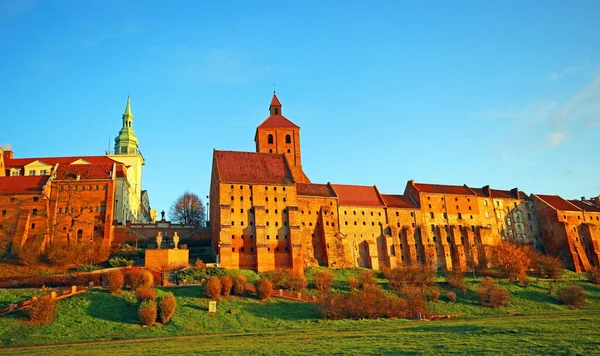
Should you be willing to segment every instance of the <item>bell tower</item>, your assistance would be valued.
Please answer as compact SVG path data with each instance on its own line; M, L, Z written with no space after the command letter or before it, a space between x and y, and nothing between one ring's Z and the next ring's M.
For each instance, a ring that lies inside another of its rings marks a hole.
M132 125L134 117L131 112L130 103L130 97L128 97L125 112L122 117L122 127L118 135L115 139L114 154L138 154L138 141L133 130Z
M301 160L300 139L300 128L282 115L282 105L274 92L269 108L270 116L262 123L257 128L255 136L256 152L262 153L281 154L285 156L294 176L295 182L306 183L310 182L302 170Z

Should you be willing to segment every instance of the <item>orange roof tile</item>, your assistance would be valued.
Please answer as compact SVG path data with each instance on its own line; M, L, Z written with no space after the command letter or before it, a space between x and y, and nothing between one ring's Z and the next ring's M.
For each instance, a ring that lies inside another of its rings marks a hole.
M294 183L293 177L283 154L273 154L249 152L227 151L220 151L214 150L214 156L219 176L221 182L261 184L279 184L290 185Z
M106 156L73 156L71 157L46 157L40 158L36 157L32 158L20 158L6 159L5 164L6 168L22 167L38 160L50 165L61 164L65 165L70 164L76 161L81 159L89 162L93 164L106 164L119 163Z
M329 197L336 197L335 192L333 192L327 184L318 184L296 183L296 190L298 195L308 196Z
M8 177L0 177L0 194L9 194L28 193L32 193L41 192L43 187L49 179L49 176L12 176Z
M273 96L270 106L270 107L275 106L282 106L282 105L278 99L275 93L274 92Z
M57 169L56 180L75 180L79 175L79 180L110 179L113 166L112 164L85 164L81 165L59 165Z
M460 195L474 195L476 194L465 185L461 186L448 185L430 184L418 183L414 183L415 188L420 192L425 193L449 194Z
M381 194L386 206L394 208L405 208L418 209L417 205L412 202L411 198L407 195L399 195Z
M260 128L300 128L282 115L271 115L257 127Z
M557 210L568 211L581 211L581 209L564 199L559 196L555 195L546 195L534 194L536 196L550 206Z
M570 203L578 207L578 208L587 212L593 212L600 213L600 207L589 201L572 200L568 200Z
M332 184L333 189L338 197L340 205L357 206L368 206L375 207L384 206L383 202L380 198L375 186L366 186L348 185Z

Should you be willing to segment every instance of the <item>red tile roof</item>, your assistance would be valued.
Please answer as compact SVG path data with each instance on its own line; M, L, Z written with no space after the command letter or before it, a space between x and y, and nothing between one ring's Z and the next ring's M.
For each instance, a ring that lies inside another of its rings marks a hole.
M297 183L296 186L297 194L300 195L307 196L330 197L336 197L335 192L333 192L327 184L317 184Z
M281 115L271 115L257 127L260 128L299 128L299 127L283 116Z
M568 200L570 203L578 207L578 208L587 212L593 212L600 213L600 208L596 205L589 201L572 200Z
M0 194L32 193L41 192L43 187L49 179L49 176L14 176L10 177L0 177Z
M449 194L460 195L475 195L475 193L465 186L444 185L434 184L414 183L415 188L420 192L425 193Z
M382 197L386 205L386 206L394 208L406 208L417 209L417 206L412 202L411 198L407 195L397 195L381 194Z
M93 164L107 164L118 163L110 158L103 156L75 156L71 157L55 157L33 158L20 158L6 159L5 164L6 168L22 167L38 160L52 166L56 164L64 164L62 165L70 164L76 161L81 159L89 162Z
M490 189L491 193L491 197L498 198L514 199L518 199L518 196L514 193L511 191L502 190Z
M274 106L282 106L282 105L278 99L275 93L274 92L273 97L270 105L271 107Z
M555 195L546 195L534 194L536 196L550 206L557 210L568 211L581 211L581 209L564 199L559 196Z
M280 184L289 185L294 183L293 177L283 154L273 154L249 152L225 151L220 151L214 150L214 157L220 181L232 183L269 184Z
M79 175L79 180L111 179L111 173L113 168L113 164L79 164L77 165L59 165L57 169L56 180L76 180Z
M380 206L384 206L383 202L380 198L375 186L367 186L347 185L331 184L338 198L340 205L357 206L370 206L375 207Z

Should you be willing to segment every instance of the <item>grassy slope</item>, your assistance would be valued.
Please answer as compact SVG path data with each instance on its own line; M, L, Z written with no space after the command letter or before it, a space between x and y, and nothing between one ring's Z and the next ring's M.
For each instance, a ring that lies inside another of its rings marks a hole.
M464 313L465 317L460 320L440 321L425 323L402 320L374 320L321 322L315 305L278 300L264 303L251 299L230 298L218 303L218 316L207 316L208 302L201 287L171 289L177 297L178 307L173 320L168 325L145 328L138 325L136 299L130 291L118 296L113 296L103 291L96 291L60 301L58 305L57 320L50 326L28 326L23 312L0 318L0 346L38 345L132 338L162 337L185 335L259 332L265 334L256 338L242 335L228 336L226 340L239 340L228 344L216 337L206 337L211 340L205 351L214 352L227 345L235 349L241 342L263 352L276 353L294 345L312 345L312 352L326 353L334 350L343 351L343 347L380 352L410 351L413 346L419 350L445 353L472 350L509 350L513 347L518 347L519 352L535 352L537 347L553 347L557 353L564 348L568 354L598 349L600 310L600 287L581 280L579 276L571 274L554 286L554 292L560 285L578 284L586 288L588 305L584 311L574 311L558 304L556 298L548 294L548 281L543 280L526 287L504 281L497 282L511 290L512 299L507 308L493 309L478 306L474 300L474 291L480 284L473 281L468 282L469 290L465 296L459 293L457 304L447 302L429 303L428 308L435 313ZM0 302L19 301L32 294L34 290L0 290ZM345 283L352 270L336 271L336 287L347 290ZM177 343L161 341L155 345L177 348ZM520 315L533 315L529 317L508 316L507 310L516 310ZM129 346L119 345L103 345L107 351ZM439 283L443 295L450 289ZM196 343L190 343L187 350L191 352ZM264 344L272 342L267 351ZM238 314L231 314L232 308ZM287 334L293 330L293 337Z

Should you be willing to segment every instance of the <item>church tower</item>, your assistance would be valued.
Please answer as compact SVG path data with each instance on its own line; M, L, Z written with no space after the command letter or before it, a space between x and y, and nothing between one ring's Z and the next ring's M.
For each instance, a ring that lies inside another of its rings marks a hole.
M274 91L271 103L269 107L270 115L266 120L257 127L255 138L256 147L256 151L261 153L284 154L293 174L295 181L299 183L311 183L302 170L301 160L300 139L300 128L282 115L282 106Z
M123 163L126 167L126 177L118 172L116 194L115 198L114 217L116 221L124 223L128 220L135 222L139 222L143 218L142 209L142 167L145 162L138 145L138 140L133 130L132 125L134 117L131 112L130 97L128 97L124 114L122 116L122 127L118 135L115 139L114 154L107 154L106 156L118 162Z
M132 125L134 117L131 112L130 103L130 97L128 97L125 112L122 117L122 127L118 135L115 139L114 154L138 154L138 141L133 130Z

